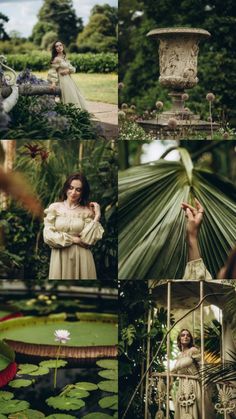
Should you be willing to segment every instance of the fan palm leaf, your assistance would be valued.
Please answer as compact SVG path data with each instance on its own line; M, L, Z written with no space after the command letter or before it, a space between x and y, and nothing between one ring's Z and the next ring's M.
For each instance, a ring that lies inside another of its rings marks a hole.
M182 278L187 261L187 250L185 238L185 216L181 206L181 202L186 201L192 204L194 196L200 201L205 209L205 214L199 237L199 244L203 260L214 278L225 262L229 251L235 245L236 229L236 207L235 203L236 197L236 189L230 181L211 172L194 167L191 159L186 149L180 147L181 162L167 161L163 159L151 164L147 164L131 168L120 173L119 178L119 279Z

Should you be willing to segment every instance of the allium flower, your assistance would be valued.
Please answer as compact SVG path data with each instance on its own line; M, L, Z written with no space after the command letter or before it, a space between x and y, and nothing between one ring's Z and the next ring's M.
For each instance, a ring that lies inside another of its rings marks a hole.
M55 330L54 334L55 338L55 341L60 343L65 344L69 339L70 341L70 332L66 330Z
M124 83L120 82L118 84L118 89L120 89L124 88Z
M168 122L168 126L170 129L174 129L176 128L178 123L176 119L174 118L170 118Z
M212 93L208 93L206 96L207 101L212 102L215 100L215 95Z
M126 116L125 112L123 111L118 111L118 117L122 119L124 119Z
M164 108L162 107L164 106L162 101L157 101L155 105L156 105L156 108L160 110L160 109Z
M182 99L183 101L187 101L189 99L189 95L187 93L183 93L182 95Z
M223 139L228 139L229 137L229 133L228 132L224 132L223 135Z
M133 110L136 110L136 106L135 105L131 105L131 107L129 107Z
M128 109L128 105L125 103L124 102L121 106L121 109Z

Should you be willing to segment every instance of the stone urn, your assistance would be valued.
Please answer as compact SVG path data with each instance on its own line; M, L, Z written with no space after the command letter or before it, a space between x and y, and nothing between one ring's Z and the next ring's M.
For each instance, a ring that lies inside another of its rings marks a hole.
M160 117L160 122L165 121L172 117L183 120L184 119L200 119L196 116L194 117L193 113L185 109L184 101L182 97L185 89L189 89L193 87L198 83L197 72L197 61L199 49L198 45L201 40L210 37L210 33L206 30L193 28L159 28L150 31L147 35L159 41L159 60L160 74L159 81L161 85L170 89L171 90L170 95L172 99L172 109L168 112L163 112Z

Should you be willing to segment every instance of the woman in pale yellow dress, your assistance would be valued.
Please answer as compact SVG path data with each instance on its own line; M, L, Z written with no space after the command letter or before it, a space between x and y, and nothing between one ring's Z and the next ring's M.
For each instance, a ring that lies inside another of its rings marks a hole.
M69 176L64 185L60 196L61 201L53 203L45 211L46 215L44 225L44 240L51 248L51 254L49 274L49 279L59 280L60 279L96 279L96 270L94 261L90 246L95 244L102 237L104 230L99 222L101 213L99 204L95 202L89 202L90 187L86 178L82 173L77 173Z
M51 84L52 88L54 88L58 85L61 90L61 96L63 104L75 104L79 109L87 110L87 106L85 100L82 95L78 87L74 81L71 77L71 74L75 73L76 70L67 59L65 51L64 46L61 41L57 41L52 44L52 49L51 68L48 73L48 80Z
M200 360L200 352L198 348L193 345L193 337L189 330L183 328L178 335L177 339L177 343L180 353L177 358L172 373L184 375L186 376L186 378L182 377L178 379L178 388L174 397L175 411L174 419L202 419L201 394L201 388L198 375L200 366L199 364ZM209 388L206 388L205 393L205 417L208 419L214 419L215 417L214 408L211 402L210 392Z

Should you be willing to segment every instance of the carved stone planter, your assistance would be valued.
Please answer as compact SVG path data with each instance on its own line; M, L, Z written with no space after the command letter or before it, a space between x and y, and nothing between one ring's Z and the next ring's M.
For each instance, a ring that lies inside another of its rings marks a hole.
M185 102L183 95L186 89L190 89L198 83L197 72L197 62L199 49L198 45L201 40L210 37L210 33L206 30L193 28L159 28L150 31L147 35L159 41L159 63L160 71L159 82L163 87L167 87L170 91L169 95L172 100L172 106L170 110L162 113L158 116L158 120L140 121L140 124L147 130L160 127L164 129L168 129L168 121L172 118L176 119L178 123L178 129L189 126L196 131L210 131L210 123L205 121L200 121L200 117L189 110L185 108ZM215 129L218 124L214 124Z

